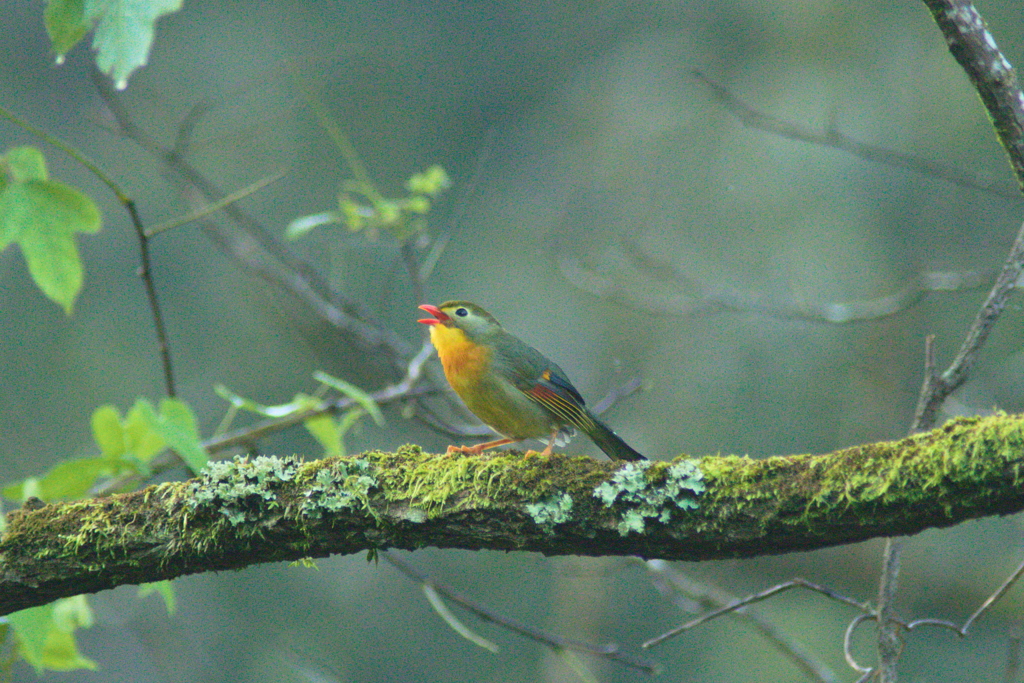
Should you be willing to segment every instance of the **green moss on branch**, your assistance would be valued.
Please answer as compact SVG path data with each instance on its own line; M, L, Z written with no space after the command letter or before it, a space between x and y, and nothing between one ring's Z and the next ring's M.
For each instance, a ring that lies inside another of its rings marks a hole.
M1020 511L1024 504L1020 481L1024 457L1024 416L997 416L956 420L935 431L902 440L867 445L818 456L798 455L757 460L732 456L659 462L622 473L623 464L578 457L507 452L477 456L438 456L408 445L393 453L370 452L351 458L304 462L295 458L262 457L217 463L196 480L159 485L128 494L14 511L0 543L0 615L74 594L212 570L234 569L257 563L395 548L412 549L427 547L539 551L546 554L621 555L697 560L806 550L882 536L910 534L976 517Z

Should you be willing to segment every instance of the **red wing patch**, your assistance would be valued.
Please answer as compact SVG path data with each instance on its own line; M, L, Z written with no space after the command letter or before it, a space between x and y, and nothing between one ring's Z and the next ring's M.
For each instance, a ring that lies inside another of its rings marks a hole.
M570 424L587 434L594 429L594 424L584 408L570 397L562 394L553 386L542 380L525 391L529 397L546 408L554 415L556 419L566 424ZM549 379L550 371L546 370L542 375L543 380Z

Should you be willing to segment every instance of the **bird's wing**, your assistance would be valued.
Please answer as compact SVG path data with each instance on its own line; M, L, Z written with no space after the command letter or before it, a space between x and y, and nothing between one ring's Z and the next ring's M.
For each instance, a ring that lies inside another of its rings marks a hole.
M592 430L593 422L585 406L584 400L559 366L542 355L539 351L517 339L508 336L502 338L501 343L495 344L497 351L493 360L496 364L501 366L500 374L509 379L516 388L551 412L560 423L573 426L585 432Z
M542 405L554 415L561 422L572 425L586 433L592 431L594 427L592 418L586 409L582 398L573 386L561 375L549 368L543 371L540 376L529 387L521 388L531 399Z

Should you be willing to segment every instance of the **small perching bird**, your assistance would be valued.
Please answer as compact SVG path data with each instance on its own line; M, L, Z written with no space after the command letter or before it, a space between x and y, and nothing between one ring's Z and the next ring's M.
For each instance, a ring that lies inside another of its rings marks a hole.
M487 449L531 438L548 439L543 455L550 454L561 433L571 434L574 428L583 432L611 458L621 460L646 460L645 456L634 450L588 410L583 399L559 366L507 331L484 308L466 301L447 301L440 306L426 305L418 307L434 317L418 321L430 326L430 338L442 363L447 380L472 413L504 438L472 446L449 446L447 452L475 454Z

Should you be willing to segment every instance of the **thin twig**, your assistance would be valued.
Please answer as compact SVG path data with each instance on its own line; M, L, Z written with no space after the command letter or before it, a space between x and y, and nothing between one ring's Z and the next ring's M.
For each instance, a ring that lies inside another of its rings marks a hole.
M151 237L170 229L201 219L224 208L229 205L251 195L270 184L284 177L287 173L287 169L282 169L226 196L217 201L185 215L159 224L148 229L146 235Z
M932 619L921 619L906 623L905 628L909 631L920 626L936 626L950 629L962 637L966 637L968 630L975 621L991 608L1024 574L1024 562L1022 562L1012 574L1004 580L1002 584L980 605L960 627L946 620Z
M328 111L320 97L314 92L307 81L299 78L293 70L292 75L292 81L295 86L300 89L307 105L317 118L320 124L334 143L356 181L367 190L372 190L374 186L370 175L347 135L342 131Z
M410 578L433 588L439 595L471 612L481 619L498 625L508 630L545 645L555 650L567 650L595 655L650 674L660 673L660 666L648 660L620 652L618 644L594 644L561 637L536 628L495 612L461 595L451 588L434 580L388 552L380 552L379 556Z
M593 405L592 412L598 416L602 415L619 402L637 392L642 388L643 384L641 378L634 378L620 385L613 386L606 395Z
M841 150L862 159L892 167L903 168L925 176L937 178L953 184L1005 198L1020 200L1020 193L1011 187L1000 188L980 183L975 174L943 164L886 148L857 141L832 128L819 132L757 110L739 99L723 86L709 78L699 70L693 70L693 75L710 89L716 99L747 128L760 130L793 140Z
M1022 224L1005 262L1001 272L978 313L952 363L940 376L930 383L926 380L926 388L930 384L930 391L922 392L916 409L913 427L915 431L927 430L934 426L937 412L943 401L965 381L990 333L1007 303L1024 268L1024 224Z
M149 250L149 240L138 213L134 201L129 199L125 205L131 217L131 221L139 241L140 263L138 274L142 281L153 319L165 382L165 390L168 396L174 398L176 394L169 341L166 331L151 269L151 262Z
M140 265L138 273L143 282L148 302L153 316L166 392L170 398L176 395L169 344L151 273L151 265L146 232L134 201L115 181L104 173L97 164L73 147L16 116L0 106L0 116L10 121L49 144L59 149L83 166L108 187L129 214L130 221L139 239L140 245ZM107 79L100 77L105 84Z
M1011 626L1007 647L1007 658L1003 680L1004 683L1018 683L1021 664L1022 630L1022 624L1020 620L1015 620Z
M459 620L447 607L438 591L431 583L425 582L421 584L424 594L432 608L445 621L447 625L459 635L476 645L489 651L493 654L497 654L500 650L498 645L474 632Z
M865 667L859 664L854 657L852 651L852 636L861 623L867 620L877 620L877 615L873 614L861 614L854 618L847 627L844 634L844 658L849 666L859 673L866 674L860 680L866 680L866 676L871 674L875 670L871 667Z
M252 273L288 291L307 304L322 318L334 327L351 335L366 348L385 350L387 358L395 368L403 368L414 350L397 332L377 322L367 308L360 303L342 296L300 259L271 234L269 230L235 203L223 207L223 211L243 233L240 237L205 221L201 223L203 230L213 241ZM160 144L136 124L122 104L119 95L102 76L94 71L94 83L123 135L152 155L166 168L184 196L199 209L221 199L226 194L186 161L176 149L188 147L180 138L176 143L176 148L168 149Z
M800 588L821 594L831 599L855 608L863 612L873 613L869 605L855 600L830 589L800 578L795 578L767 589L759 593L750 595L732 602L724 607L709 612L697 618L685 623L643 643L642 648L647 649L653 647L694 627L721 616L738 610L748 605L753 604L794 588Z
M822 683L838 683L839 679L833 671L798 642L783 632L776 624L754 611L739 606L732 613L748 623L782 654L790 659L812 680ZM704 582L699 582L676 570L669 562L662 560L651 560L645 561L637 559L646 569L655 585L663 593L671 597L684 595L688 602L694 602L703 607L724 607L736 601L735 596ZM681 609L690 609L690 605L679 605Z
M879 680L883 683L895 683L897 677L896 666L902 651L902 642L899 631L899 624L895 617L895 608L894 604L898 587L903 541L898 538L887 538L883 558L883 566L880 580L877 616L878 638Z

